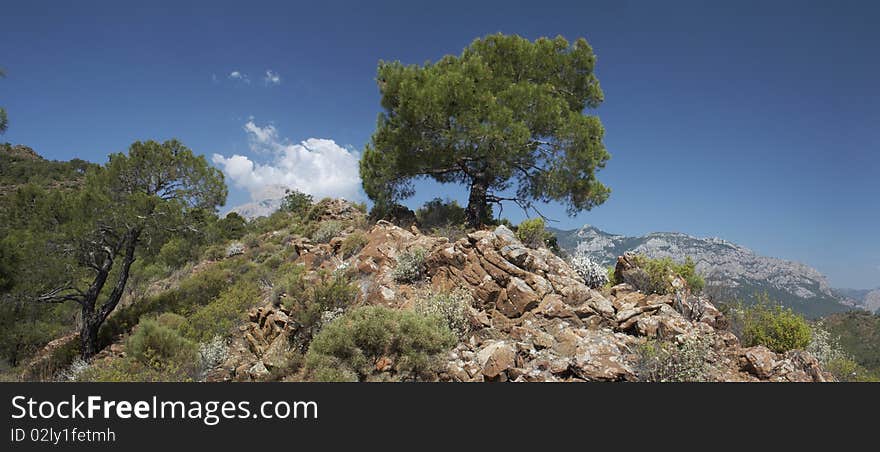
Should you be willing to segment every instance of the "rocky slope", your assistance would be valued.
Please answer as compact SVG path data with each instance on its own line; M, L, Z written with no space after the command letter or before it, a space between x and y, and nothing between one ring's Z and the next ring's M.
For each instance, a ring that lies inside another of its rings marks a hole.
M617 274L624 283L602 291L591 289L565 261L545 248L526 248L506 226L473 232L458 241L423 234L415 227L404 229L382 220L363 232L355 228L364 213L343 200L328 204L322 220L349 220L351 224L327 243L317 243L296 234L283 242L290 260L304 266L308 275L343 269L353 275L358 294L353 305L344 307L344 312L362 305L379 305L402 310L413 309L426 291L443 292L458 290L469 295L465 314L467 327L454 346L436 357L430 374L421 379L456 382L701 381L785 381L818 382L834 380L811 354L798 350L779 355L762 346L744 347L728 328L727 318L706 298L692 295L682 279L674 279L675 295L647 295L637 290L639 269L626 254L617 260ZM267 293L247 314L246 320L225 338L220 360L201 375L206 381L261 381L281 378L296 381L301 377L289 368L289 358L308 346L301 341L302 327L295 322L291 311ZM400 283L393 273L405 254L419 248L426 252L421 276L411 283ZM399 381L393 356L378 356L366 381ZM126 357L124 335L94 358L106 362ZM360 251L349 256L341 250L346 236L363 233L367 241ZM322 316L328 322L344 313L327 311ZM36 359L31 366L38 375L44 367ZM196 268L208 268L213 262L205 261Z
M434 378L440 381L636 381L648 379L642 350L659 341L677 347L695 343L705 344L698 356L699 379L714 381L828 381L834 378L822 370L813 356L801 351L777 354L763 347L742 347L735 335L725 330L725 317L705 299L690 295L680 280L678 295L644 295L625 282L604 294L588 287L566 262L546 249L528 249L505 227L475 232L456 242L421 234L417 229L404 229L381 221L367 232L368 242L361 252L347 259L339 253L343 237L337 237L327 244L317 244L301 238L287 244L296 250L297 260L313 271L349 267L358 270L359 304L379 304L399 309L410 309L419 293L429 287L439 291L463 287L474 299L469 309L470 330L455 348L442 356ZM272 373L296 342L297 328L285 308L267 301L249 312L249 320L232 339L229 357L208 374L211 381L260 381ZM427 250L424 280L414 284L400 284L391 275L401 253L417 248ZM376 360L375 374L394 371L387 358Z
M765 293L811 318L849 309L832 290L824 276L815 269L801 263L758 255L749 249L719 238L699 238L679 233L654 233L637 237L610 234L588 225L578 230L568 231L555 231L561 247L571 253L585 253L603 265L612 265L617 257L628 251L644 254L652 258L669 257L682 262L688 255L695 261L697 270L707 281L707 293L723 299L752 299L756 293Z

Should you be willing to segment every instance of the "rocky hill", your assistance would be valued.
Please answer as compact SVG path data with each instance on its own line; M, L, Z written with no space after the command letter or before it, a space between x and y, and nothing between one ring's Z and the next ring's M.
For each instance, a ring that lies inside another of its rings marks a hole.
M560 246L569 253L584 253L603 265L613 265L617 257L628 251L644 254L651 258L670 257L677 261L682 261L689 256L695 261L697 271L706 279L707 285L706 293L721 299L751 300L757 293L767 293L773 298L809 317L816 317L852 309L841 302L841 298L833 292L824 275L815 269L801 263L763 256L737 244L718 238L699 238L679 233L656 233L635 237L611 234L592 226L588 225L580 229L567 231L555 230Z
M188 317L167 325L210 319L203 327L215 328L226 319L235 321L199 351L203 368L189 378L210 381L322 380L326 378L309 370L315 360L311 350L319 340L330 353L334 379L366 381L547 382L618 381L835 381L814 356L800 349L778 354L763 346L745 347L730 329L728 319L707 298L691 294L683 278L673 279L674 294L643 294L631 276L641 270L626 255L618 259L617 277L624 283L592 290L568 263L548 249L527 247L505 226L472 232L457 240L422 233L417 227L403 228L385 221L369 225L360 209L345 201L327 200L316 205L316 227L335 225L333 236L291 234L286 226L242 242L232 242L224 255L211 257L170 278L153 284L153 298L132 299L108 320L115 336L85 369L104 369L104 379L178 379L178 374L149 374L123 364L135 355L127 349L144 319L171 312L185 313ZM314 313L315 304L302 304L303 295L329 276L345 278L353 291L350 299L336 288L330 298L343 297L350 301ZM51 348L24 368L24 378L48 379L73 372L53 370L59 351L77 343L75 334L53 342ZM401 324L389 323L390 329L356 322L357 314L376 307L394 320L396 313L420 313ZM449 323L441 343L427 325L418 323L430 294L457 294L433 299L438 313L427 316ZM237 286L231 279L254 271L260 286ZM280 290L291 275L306 283L298 289ZM386 337L385 345L358 342L364 334L370 342ZM195 330L194 337L204 337L204 330ZM425 340L436 347L425 351ZM207 289L220 295L204 295Z
M845 303L873 313L880 313L880 288L876 289L844 289L834 288L834 293Z
M0 143L0 197L10 193L23 184L31 183L58 190L65 190L74 188L80 185L86 172L93 164L82 160L76 159L67 162L62 161L46 160L31 148L23 145L15 145L8 143Z
M638 381L653 380L762 381L832 381L814 357L800 350L777 354L762 346L744 347L727 328L726 317L706 299L690 294L682 279L675 283L680 290L674 295L647 295L625 282L603 292L590 288L566 262L545 248L526 248L506 226L473 232L458 241L424 234L414 227L407 230L382 220L361 233L352 225L324 244L296 235L283 243L292 259L314 277L323 273L345 271L354 275L357 293L354 305L321 315L331 320L358 306L380 306L400 311L412 310L427 292L465 291L467 301L464 326L456 345L437 355L429 373L421 373L418 380L539 382L546 381ZM267 296L247 311L246 321L229 334L222 360L204 374L207 381L259 381L276 378L289 367L289 358L303 347L304 326L294 320L298 309ZM356 379L370 381L394 381L414 378L398 365L402 357L388 351L377 350L369 358L369 369ZM411 280L401 282L397 269L415 250L423 250L424 263ZM325 215L337 221L363 214L340 201ZM125 357L125 340L120 340L100 354L97 360L111 361ZM365 234L365 242L359 252L347 255L343 244L354 234ZM304 374L293 372L283 379L300 380ZM651 354L664 349L662 358ZM267 233L265 241L278 234ZM628 278L622 268L621 278Z

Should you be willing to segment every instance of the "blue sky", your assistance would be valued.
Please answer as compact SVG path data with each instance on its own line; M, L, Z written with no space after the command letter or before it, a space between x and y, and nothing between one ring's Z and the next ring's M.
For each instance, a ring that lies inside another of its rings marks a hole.
M599 176L613 191L608 203L570 219L559 205L543 208L559 228L575 228L587 223L621 235L671 231L726 238L764 254L806 262L828 275L833 285L860 288L880 286L880 137L880 97L877 84L880 7L870 2L494 2L289 2L51 2L8 2L0 19L0 65L8 74L0 83L0 104L8 110L10 125L3 141L27 144L48 158L105 161L107 153L124 150L133 140L177 138L234 174L228 205L244 203L265 183L311 184L317 191L359 194L352 174L359 150L369 141L380 106L374 78L378 59L418 63L461 51L473 38L496 32L516 33L532 39L542 36L587 37L599 57L597 71L607 99L597 111L607 129L606 144L613 157ZM423 183L408 204L414 207L439 194L464 201L461 188ZM517 222L523 215L510 205L504 214Z

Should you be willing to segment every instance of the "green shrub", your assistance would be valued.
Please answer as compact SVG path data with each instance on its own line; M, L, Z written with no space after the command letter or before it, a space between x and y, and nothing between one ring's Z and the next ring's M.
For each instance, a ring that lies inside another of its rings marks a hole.
M357 294L357 289L345 274L338 272L332 274L324 273L319 274L316 280L306 278L303 270L291 272L276 283L273 292L275 300L284 304L290 310L290 317L301 327L296 336L302 345L308 344L321 327L328 315L335 315L350 307L355 301Z
M532 219L526 219L519 224L516 230L516 237L526 246L534 248L545 246L545 240L546 234L544 220L540 218L536 218Z
M743 344L747 347L762 345L778 353L783 353L790 350L806 348L810 344L812 337L812 331L807 321L802 317L791 310L780 305L770 303L768 297L765 295L760 297L757 304L747 307L742 314L742 336Z
M223 245L216 244L218 245L212 245L206 249L203 254L204 258L208 260L217 261L222 259L226 257L226 247Z
M449 292L437 292L429 290L422 294L416 302L414 307L416 312L426 316L436 316L442 319L453 333L460 338L464 338L470 330L470 325L469 308L473 303L473 298L467 290L460 288Z
M649 340L637 349L636 373L641 381L658 382L698 382L710 380L709 354L712 344L712 338L708 336L696 335L684 337L683 342L679 343L668 341Z
M195 380L192 365L184 365L174 362L164 362L154 357L149 358L147 364L132 358L127 357L101 361L96 361L76 374L76 381L97 382L191 382Z
M312 380L329 381L346 381L374 379L377 373L376 364L379 358L389 358L397 378L406 379L424 378L428 375L436 355L452 347L456 342L455 336L438 316L424 316L413 311L392 309L380 306L368 306L355 309L325 326L313 340L306 356L306 371Z
M163 312L156 317L156 321L159 325L179 332L186 323L186 318L178 314L170 312Z
M231 261L224 261L224 265L215 264L188 278L181 280L176 287L153 296L146 297L133 304L117 308L112 316L108 317L101 329L100 340L102 347L110 344L116 336L128 331L137 324L140 318L150 313L171 312L186 316L203 306L208 304L230 285L233 275L225 264Z
M339 221L325 221L320 223L315 231L312 235L313 240L318 243L327 243L332 239L340 234L344 227L343 223Z
M244 320L246 314L246 310L260 301L263 294L254 280L244 279L220 293L216 298L206 305L199 308L189 317L187 322L182 329L186 337L198 342L207 342L217 335L226 336L235 325Z
M282 201L281 210L293 213L301 217L306 215L312 206L313 200L313 196L294 190L288 190Z
M168 323L180 325L177 318L172 318L171 315L154 319L146 318L142 320L127 341L126 350L126 355L142 364L150 366L172 364L181 369L189 369L194 373L198 360L198 349L195 343L181 336L178 329L171 327Z
M169 268L176 268L180 267L189 261L194 259L197 255L198 247L187 239L179 237L174 237L165 243L161 248L157 257L157 260Z
M615 266L611 266L607 267L608 281L608 286L613 287L613 286L622 283L616 277Z
M347 236L341 244L340 251L344 259L346 259L360 252L369 241L365 234L358 231Z
M675 276L679 276L685 280L692 293L700 293L705 285L703 278L698 275L695 270L695 264L691 258L687 257L684 263L678 264L668 257L652 259L639 254L636 258L637 265L646 271L650 279L647 290L652 293L663 294L674 293L674 288L672 282Z
M415 212L416 219L420 228L427 230L453 225L460 225L465 223L466 217L465 209L459 205L456 201L443 200L440 198L436 198L427 202Z
M423 279L425 268L426 251L422 248L414 248L414 249L402 252L397 257L397 262L395 267L392 271L391 275L395 281L402 283L413 283Z

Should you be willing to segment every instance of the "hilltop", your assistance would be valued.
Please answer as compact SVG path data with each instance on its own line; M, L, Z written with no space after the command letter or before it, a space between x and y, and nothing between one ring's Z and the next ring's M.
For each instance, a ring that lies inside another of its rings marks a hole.
M680 277L670 280L677 291L669 294L647 294L627 279L636 271L626 259L619 261L618 285L591 289L580 273L544 246L528 247L505 225L474 231L457 238L427 234L414 227L404 228L382 220L372 225L361 208L345 201L327 199L311 206L303 216L280 211L259 225L260 231L206 252L201 261L181 269L132 296L107 320L104 349L90 365L74 364L72 370L58 367L59 360L77 343L75 335L62 337L25 367L25 378L56 378L60 374L88 380L154 380L263 381L268 380L455 381L834 381L813 355L800 350L774 352L763 346L746 346L730 329L729 319L707 299L691 292ZM157 367L142 359L144 335L160 330L177 345L170 350L186 350L194 341L201 342L198 365L174 351Z

